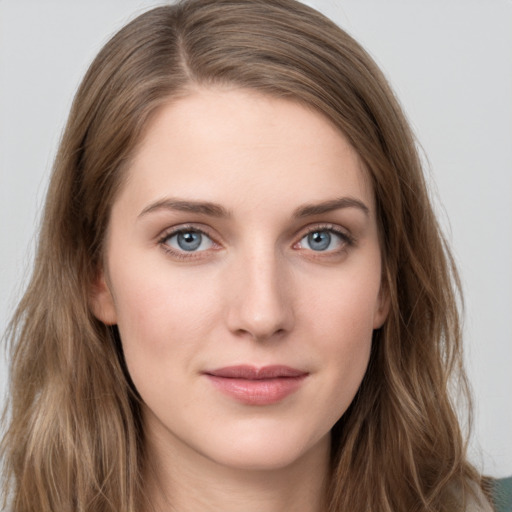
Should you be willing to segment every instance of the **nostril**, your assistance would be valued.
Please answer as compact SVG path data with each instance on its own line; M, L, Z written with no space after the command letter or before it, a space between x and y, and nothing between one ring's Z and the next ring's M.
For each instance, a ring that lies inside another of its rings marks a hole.
M245 337L259 341L264 341L272 339L283 338L286 334L287 330L283 328L279 328L275 330L270 329L266 330L248 329L241 328L234 331L235 335L241 338Z

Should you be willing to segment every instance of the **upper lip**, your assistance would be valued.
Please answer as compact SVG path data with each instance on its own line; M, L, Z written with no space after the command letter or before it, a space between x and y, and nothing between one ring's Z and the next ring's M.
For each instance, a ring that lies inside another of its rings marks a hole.
M309 372L282 365L273 365L261 367L257 367L250 365L239 365L235 366L229 366L204 372L208 375L217 377L238 379L257 380L288 377L301 377L307 375Z

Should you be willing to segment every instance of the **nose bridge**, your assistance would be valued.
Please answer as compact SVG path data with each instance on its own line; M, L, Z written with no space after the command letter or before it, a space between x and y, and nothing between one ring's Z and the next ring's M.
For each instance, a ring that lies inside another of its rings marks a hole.
M236 264L235 291L232 297L228 315L229 326L230 330L239 334L246 334L255 339L266 339L278 334L291 330L293 323L293 303L290 293L291 289L288 274L283 256L272 246L252 245L239 256Z

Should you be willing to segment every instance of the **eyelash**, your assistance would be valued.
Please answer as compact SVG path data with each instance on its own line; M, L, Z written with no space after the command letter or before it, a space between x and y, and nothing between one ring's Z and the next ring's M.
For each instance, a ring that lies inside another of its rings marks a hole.
M315 225L308 228L300 235L299 241L294 244L295 247L302 239L315 232L326 232L333 233L341 239L342 247L336 250L324 251L316 251L305 249L306 250L316 257L336 256L347 251L351 247L355 245L356 241L354 237L345 231L332 224L323 224L319 225Z
M197 251L179 251L174 249L167 244L170 238L181 233L193 232L198 233L209 238L212 242L213 245L218 247L219 245L211 235L205 230L193 225L183 225L177 228L173 228L167 231L159 238L158 243L164 251L170 254L175 258L183 260L188 260L200 257L200 254L205 251L195 252Z
M206 251L178 251L169 246L167 242L174 236L183 233L191 232L198 233L209 238L215 248L220 246L212 236L205 230L194 225L184 225L177 228L172 228L164 233L157 241L164 251L170 254L176 259L189 260L201 257L201 253ZM354 237L336 226L331 224L313 225L301 232L298 237L298 241L293 244L293 247L297 246L302 239L315 232L326 232L333 233L341 239L342 247L336 250L324 251L316 251L303 249L314 254L317 253L315 257L335 256L347 251L351 247L355 245L356 241Z

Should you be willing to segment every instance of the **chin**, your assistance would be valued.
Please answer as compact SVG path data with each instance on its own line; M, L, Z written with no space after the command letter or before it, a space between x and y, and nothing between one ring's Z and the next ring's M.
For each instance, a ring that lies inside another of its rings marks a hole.
M229 438L216 443L208 455L211 460L223 466L239 470L256 471L276 471L290 467L315 453L316 454L330 450L330 436L329 432L319 439L312 439L308 437L296 436L291 433L284 432L285 435L253 429L255 431L240 435L236 438Z

